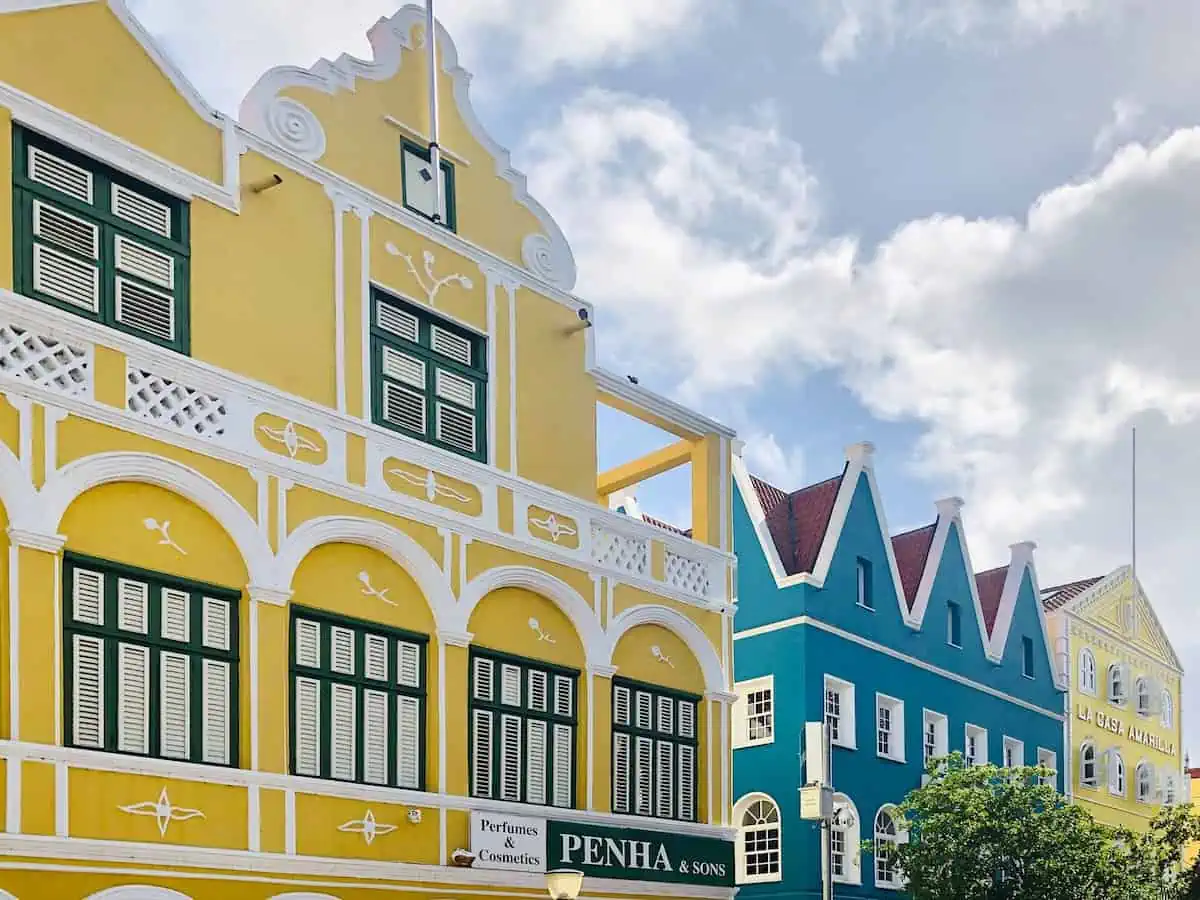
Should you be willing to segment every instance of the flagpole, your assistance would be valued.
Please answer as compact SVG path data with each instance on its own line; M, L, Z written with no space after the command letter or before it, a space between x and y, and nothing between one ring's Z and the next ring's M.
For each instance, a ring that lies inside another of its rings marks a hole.
M442 201L439 134L439 102L437 60L436 24L434 12L434 0L426 0L426 15L425 38L427 56L429 89L429 151L433 193L432 218L435 223L440 223Z
M1131 569L1136 585L1137 539L1136 469L1137 450L1136 443L1136 427L1132 427L1131 437Z

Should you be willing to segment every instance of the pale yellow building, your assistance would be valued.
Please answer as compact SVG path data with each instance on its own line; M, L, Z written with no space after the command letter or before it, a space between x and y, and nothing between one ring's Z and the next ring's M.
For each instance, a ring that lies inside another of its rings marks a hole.
M475 117L453 43L438 27L432 92L424 9L408 6L369 29L373 57L268 71L244 100L237 122L211 109L118 0L0 0L0 246L0 414L0 500L7 551L0 554L0 898L139 900L413 897L545 897L545 869L581 869L584 896L732 898L729 737L732 572L728 429L596 367L590 306L572 294L575 264L564 236ZM677 530L609 510L608 497L653 474L691 464L692 527ZM677 443L613 471L596 473L596 404L607 404L675 434Z
M1069 764L1063 779L1069 793L1103 823L1144 830L1163 804L1184 802L1189 787L1185 783L1180 717L1183 668L1130 566L1122 566L1106 576L1085 579L1041 591L1060 669L1070 677L1065 743Z

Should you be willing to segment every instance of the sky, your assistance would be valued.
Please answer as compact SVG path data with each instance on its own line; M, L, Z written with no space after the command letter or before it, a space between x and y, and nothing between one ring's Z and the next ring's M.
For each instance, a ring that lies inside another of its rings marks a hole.
M1137 428L1137 572L1187 670L1200 665L1200 638L1188 566L1197 556L1200 478L1189 462L1200 443L1200 23L1196 0L465 0L438 0L437 13L457 42L478 113L563 228L580 264L576 293L594 303L599 360L738 429L750 470L788 490L837 474L846 444L871 440L891 531L931 522L936 498L960 494L973 561L982 569L1006 561L1010 542L1035 540L1041 585L1106 573L1129 562L1131 543L1131 429ZM262 70L349 53L370 56L364 33L397 0L130 0L130 6L212 104L231 113ZM600 451L602 465L655 438L606 415ZM644 486L643 509L669 520L685 518L679 477ZM1184 695L1185 744L1200 754L1200 689Z

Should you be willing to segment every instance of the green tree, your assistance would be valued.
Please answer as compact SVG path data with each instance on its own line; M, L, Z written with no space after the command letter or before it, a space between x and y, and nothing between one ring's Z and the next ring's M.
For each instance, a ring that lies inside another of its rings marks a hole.
M1102 827L1082 807L1068 803L1049 782L1049 770L1031 767L1004 769L993 766L968 766L958 753L930 764L928 784L911 792L899 808L900 823L908 833L894 851L913 900L1183 900L1187 879L1176 876L1183 845L1198 832L1188 807L1164 809L1146 835Z

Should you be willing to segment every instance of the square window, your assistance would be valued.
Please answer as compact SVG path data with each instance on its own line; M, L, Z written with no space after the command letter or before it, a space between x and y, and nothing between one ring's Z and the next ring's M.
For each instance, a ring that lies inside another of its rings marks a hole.
M964 755L967 765L977 766L986 765L988 761L987 730L971 724L966 724L964 739Z
M734 747L752 746L771 743L774 735L773 675L735 684L736 699L734 706Z
M1003 740L1003 752L1004 756L1003 765L1006 768L1017 768L1025 766L1024 749L1024 745L1022 741L1005 736Z
M442 154L440 162L439 194L437 216L434 215L434 200L435 186L429 149L406 141L402 143L402 191L404 207L451 230L456 230L455 190L454 167Z
M824 681L824 707L825 719L829 727L831 743L835 746L851 749L856 749L854 697L854 684L826 675Z
M904 747L904 706L902 701L882 694L876 694L877 756L899 762L903 762L905 758Z
M923 714L923 760L926 764L932 759L945 757L948 753L948 721L946 716L926 709Z

